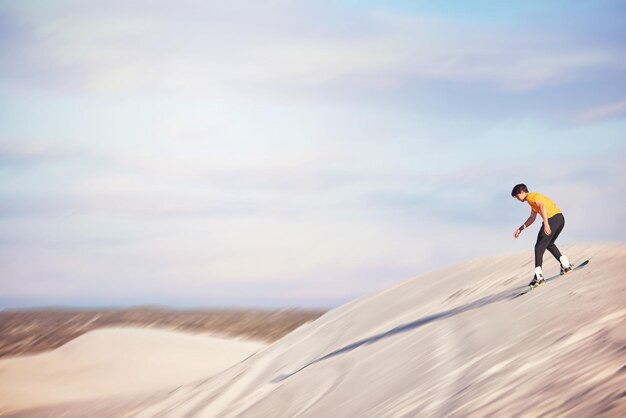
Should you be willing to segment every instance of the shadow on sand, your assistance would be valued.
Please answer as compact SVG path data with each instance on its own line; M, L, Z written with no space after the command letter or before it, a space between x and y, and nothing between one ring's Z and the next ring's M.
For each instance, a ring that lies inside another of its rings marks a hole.
M272 380L273 383L278 383L298 373L308 367L322 361L341 354L349 352L361 346L372 344L380 340L402 333L416 329L433 322L448 318L475 309L498 302L513 299L527 292L522 291L528 287L526 286L513 289L509 289L493 295L486 296L477 300L455 308L426 316L406 324L398 326L390 330L358 341L345 346L310 362L299 369L291 373L281 375Z

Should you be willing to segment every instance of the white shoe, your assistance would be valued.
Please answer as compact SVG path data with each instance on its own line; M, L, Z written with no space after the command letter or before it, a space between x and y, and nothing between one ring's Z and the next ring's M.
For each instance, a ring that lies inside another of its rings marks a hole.
M561 265L560 274L563 275L568 273L572 271L572 267L568 259L565 255L562 255L559 260Z
M532 281L528 285L532 287L537 287L545 282L541 267L540 266L535 268L535 274Z

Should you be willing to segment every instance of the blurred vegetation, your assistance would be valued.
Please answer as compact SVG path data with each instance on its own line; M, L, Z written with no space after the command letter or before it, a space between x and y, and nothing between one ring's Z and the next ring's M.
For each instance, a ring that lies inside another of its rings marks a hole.
M0 357L37 353L54 349L85 333L99 328L128 326L157 328L196 333L206 333L218 336L257 340L270 343L279 339L305 323L316 319L326 311L318 310L285 309L279 310L226 309L222 310L172 310L148 307L117 310L82 310L60 309L22 310L0 311Z

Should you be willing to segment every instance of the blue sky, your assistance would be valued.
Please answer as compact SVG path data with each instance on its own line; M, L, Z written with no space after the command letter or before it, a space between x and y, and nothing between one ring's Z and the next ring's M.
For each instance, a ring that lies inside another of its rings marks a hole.
M115 1L0 1L0 262L3 267L0 308L51 305L84 306L154 304L182 307L199 306L330 307L431 270L482 255L532 249L538 224L516 241L511 234L526 218L530 209L510 197L511 187L520 181L553 198L567 216L561 243L624 242L624 159L626 152L626 31L622 24L626 2L606 1L502 2L378 1L140 1L131 3Z

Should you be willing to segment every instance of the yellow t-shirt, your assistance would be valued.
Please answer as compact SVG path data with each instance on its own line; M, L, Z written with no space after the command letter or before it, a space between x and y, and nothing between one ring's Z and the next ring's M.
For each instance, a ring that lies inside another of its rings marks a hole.
M547 197L539 193L529 192L526 199L533 211L541 215L541 213L537 203L541 202L546 208L547 216L549 218L561 212L554 202Z

